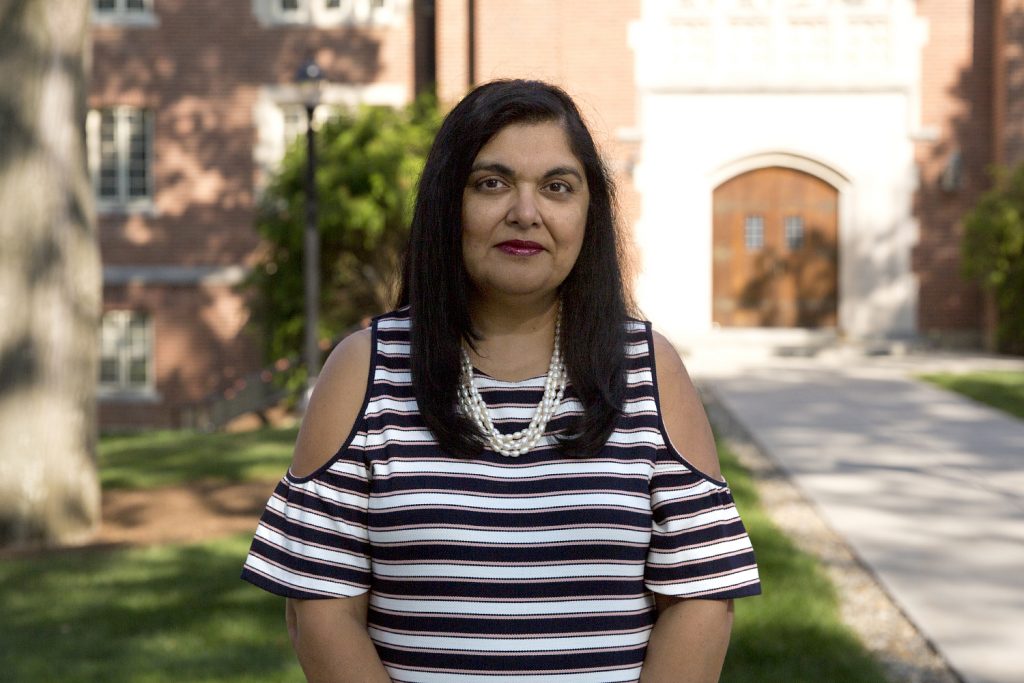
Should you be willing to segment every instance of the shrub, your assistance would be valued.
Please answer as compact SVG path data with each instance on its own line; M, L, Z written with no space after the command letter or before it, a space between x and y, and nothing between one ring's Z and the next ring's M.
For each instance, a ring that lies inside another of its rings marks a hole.
M335 339L367 317L387 310L392 303L396 276L411 219L417 180L440 120L434 98L426 96L403 109L365 106L333 116L316 132L317 158L316 179L321 252L319 265L321 288L318 334L321 339ZM261 259L246 284L256 295L254 322L263 341L266 357L274 359L299 357L304 335L303 237L305 222L306 139L303 135L289 147L280 170L266 190L258 210L256 228L266 244ZM287 384L296 390L304 384L305 368L289 371Z
M1011 353L1024 354L1024 163L1012 172L997 171L995 187L983 196L965 219L965 234L963 242L963 267L965 275L978 279L984 288L992 292L998 314L997 342L1000 350Z

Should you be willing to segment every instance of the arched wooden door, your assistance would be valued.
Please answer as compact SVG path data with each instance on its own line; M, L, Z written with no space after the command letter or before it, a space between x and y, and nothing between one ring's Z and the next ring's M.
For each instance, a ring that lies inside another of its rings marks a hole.
M713 321L723 326L808 327L832 327L836 326L838 293L837 190L819 178L789 168L769 167L741 174L720 185L713 193Z

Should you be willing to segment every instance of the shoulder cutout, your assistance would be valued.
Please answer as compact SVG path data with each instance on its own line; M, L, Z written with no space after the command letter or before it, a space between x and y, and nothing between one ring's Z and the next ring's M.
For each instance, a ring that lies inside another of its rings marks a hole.
M372 331L368 328L354 333L342 340L330 354L317 380L298 435L290 471L294 477L305 477L320 469L334 455L349 436L359 416L367 390L372 354Z
M702 473L717 480L722 479L715 442L702 403L678 353L671 343L660 333L653 331L654 351L661 417L672 448Z

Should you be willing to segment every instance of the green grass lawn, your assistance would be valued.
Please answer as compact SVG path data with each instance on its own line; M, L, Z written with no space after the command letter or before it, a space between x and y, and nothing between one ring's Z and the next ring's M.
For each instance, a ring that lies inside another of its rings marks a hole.
M992 371L961 374L934 374L922 375L920 378L943 388L956 392L1020 418L1024 420L1024 371Z
M110 552L69 553L38 559L0 562L0 679L14 683L213 683L300 682L304 680L293 656L283 624L283 602L238 580L241 560L248 547L248 538L234 537L195 545L158 547Z
M0 678L17 683L60 681L64 683L284 683L303 681L290 649L283 623L283 601L237 579L249 538L233 537L196 544L108 551L66 552L35 558L0 561ZM759 505L752 480L727 451L722 452L723 465L755 545L766 594L738 601L733 638L722 681L726 683L764 682L809 683L875 683L884 679L878 667L839 619L836 596L823 571L812 558L800 551L771 523ZM213 477L224 481L281 476L295 431L268 431L239 435L154 434L149 444L145 436L103 439L104 482L109 486L154 486Z
M121 436L106 436L100 439L99 456L101 480L104 489L123 488L138 489L183 484L202 480L232 483L246 481L275 480L281 477L289 463L298 428L284 429L266 429L236 434L160 431Z

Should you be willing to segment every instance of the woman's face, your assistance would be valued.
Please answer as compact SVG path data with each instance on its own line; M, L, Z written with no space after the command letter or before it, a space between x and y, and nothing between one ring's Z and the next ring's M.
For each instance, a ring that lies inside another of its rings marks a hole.
M487 142L475 158L463 195L462 210L462 245L465 268L475 288L474 296L509 302L554 297L557 289L573 268L582 246L589 204L589 193L584 168L571 150L562 125L556 121L508 125Z

